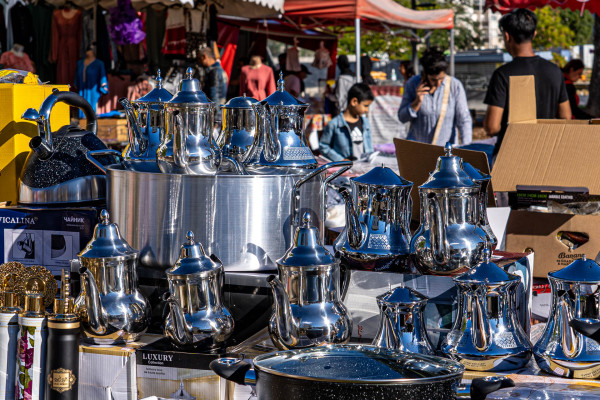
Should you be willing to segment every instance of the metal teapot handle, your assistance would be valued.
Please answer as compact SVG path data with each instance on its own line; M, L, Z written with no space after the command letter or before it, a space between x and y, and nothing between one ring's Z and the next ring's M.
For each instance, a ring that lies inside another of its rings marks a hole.
M487 311L484 300L485 294L479 294L480 288L486 288L483 286L474 291L474 297L473 301L474 305L473 310L473 319L471 327L471 331L472 343L477 350L482 352L487 350L491 343L491 327L487 315Z
M97 150L87 151L86 156L87 160L103 172L102 173L106 174L107 170L104 164L103 164L95 157L109 156L113 156L117 161L117 163L121 163L123 160L122 154L115 150L105 149L107 150Z
M323 225L323 229L321 229L321 242L324 243L325 232L324 225L326 220L327 202L327 189L329 184L338 177L347 171L352 167L352 162L350 162L350 165L345 165L325 179L322 185L321 190L321 221Z

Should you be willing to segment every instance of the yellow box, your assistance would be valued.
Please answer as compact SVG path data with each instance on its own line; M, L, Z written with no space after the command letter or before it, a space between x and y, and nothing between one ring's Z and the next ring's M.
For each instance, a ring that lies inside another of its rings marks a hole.
M29 144L30 139L38 134L37 124L33 122L22 120L21 116L27 108L39 109L45 98L49 96L54 88L64 91L69 91L68 85L44 85L0 83L0 201L10 201L14 203L18 200L18 180L25 160L30 151ZM63 103L58 103L52 110L50 122L53 132L61 127L70 123L69 106Z

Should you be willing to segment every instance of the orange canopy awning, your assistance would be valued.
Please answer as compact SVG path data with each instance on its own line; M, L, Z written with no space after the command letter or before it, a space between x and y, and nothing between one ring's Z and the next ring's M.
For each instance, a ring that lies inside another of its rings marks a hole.
M600 0L486 0L486 7L499 12L505 13L517 8L540 8L548 5L555 8L560 8L569 9L582 12L586 10L600 15Z

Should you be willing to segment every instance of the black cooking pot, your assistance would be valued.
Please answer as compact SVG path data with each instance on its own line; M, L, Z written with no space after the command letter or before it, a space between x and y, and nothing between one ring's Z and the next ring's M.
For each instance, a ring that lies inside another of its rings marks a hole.
M256 386L258 400L276 400L280 399L309 400L321 399L336 400L354 399L358 400L377 399L445 400L458 398L485 399L486 395L501 388L514 386L513 380L503 377L475 378L470 386L460 385L465 366L457 362L447 359L365 345L330 345L320 347L274 352L262 355L254 359L254 370L248 362L233 358L222 358L211 362L210 367L219 376L239 384Z

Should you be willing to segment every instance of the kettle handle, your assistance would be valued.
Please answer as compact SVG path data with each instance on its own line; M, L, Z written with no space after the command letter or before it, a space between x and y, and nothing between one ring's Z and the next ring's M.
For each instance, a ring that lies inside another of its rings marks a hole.
M108 156L113 156L117 161L117 163L121 163L123 161L122 154L115 150L105 149L100 150L96 150L88 151L86 155L87 160L99 169L105 174L108 172L104 164L103 164L95 157Z
M54 90L53 94L55 97L55 102L62 102L70 106L75 107L81 110L84 114L86 118L87 125L86 129L90 130L92 132L96 135L97 133L97 117L95 111L87 100L78 94L73 92L67 91L62 91Z

